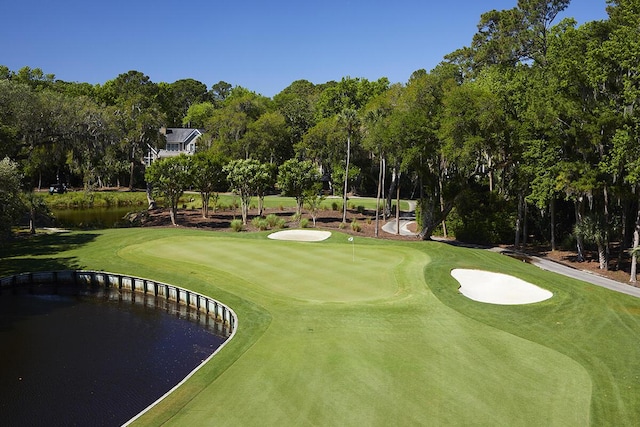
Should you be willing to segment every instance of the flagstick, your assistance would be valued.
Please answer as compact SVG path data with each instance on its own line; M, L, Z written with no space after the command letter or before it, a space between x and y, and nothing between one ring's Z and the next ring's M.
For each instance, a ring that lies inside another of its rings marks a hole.
M349 237L348 239L352 244L352 262L355 262L355 248L354 239L353 237Z

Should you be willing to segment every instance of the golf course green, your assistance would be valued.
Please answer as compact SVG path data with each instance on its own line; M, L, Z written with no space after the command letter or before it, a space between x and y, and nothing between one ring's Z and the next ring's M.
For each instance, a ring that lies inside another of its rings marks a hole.
M0 276L25 271L83 268L129 274L169 283L211 296L233 308L238 316L238 331L233 339L186 383L137 420L134 425L202 426L327 425L432 425L529 426L640 425L640 300L555 274L499 254L437 242L377 240L357 237L351 242L348 235L335 232L323 242L275 241L263 233L224 233L175 228L122 229L43 235L16 242L0 256ZM458 293L459 283L449 274L453 268L478 269L509 274L553 292L553 297L537 304L505 306L475 302Z

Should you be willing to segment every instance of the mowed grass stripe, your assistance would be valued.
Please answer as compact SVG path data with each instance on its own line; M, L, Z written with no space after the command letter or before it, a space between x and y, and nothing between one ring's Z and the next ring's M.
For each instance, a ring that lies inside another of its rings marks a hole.
M204 265L208 268L221 270L236 275L266 291L278 293L283 297L321 302L360 301L388 298L398 292L394 271L395 267L405 259L401 251L365 246L357 249L357 257L353 256L352 248L347 245L270 241L251 241L232 239L213 239L204 237L200 239L190 238L186 241L174 238L155 241L130 248L121 256L128 256L132 253L143 254L149 257L165 258L190 264Z

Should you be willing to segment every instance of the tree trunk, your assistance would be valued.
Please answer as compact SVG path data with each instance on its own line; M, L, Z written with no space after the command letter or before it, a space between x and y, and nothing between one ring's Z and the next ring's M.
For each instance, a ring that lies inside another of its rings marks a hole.
M258 198L258 216L261 217L263 216L264 204L264 195L259 195Z
M385 210L387 218L391 216L391 209L393 201L393 196L396 190L399 185L399 174L397 166L392 169L392 179L390 185L389 191L386 197Z
M551 250L554 251L556 250L555 229L555 200L553 197L550 202L550 234Z
M639 197L635 224L633 236L633 250L632 254L631 263L630 281L635 287L637 280L637 254L638 248L640 244L640 191L638 191Z
M399 235L400 233L400 188L399 181L396 187L396 234ZM397 176L398 182L400 179L400 172L398 172Z
M204 219L208 218L209 206L209 193L207 192L201 192L202 206L202 216Z
M36 221L36 210L32 207L30 210L30 217L29 226L30 234L36 234L35 219Z
M347 137L347 150L346 161L344 181L343 208L343 212L342 223L346 223L347 200L348 184L349 167L350 159L350 134Z
M376 208L375 231L375 237L378 237L379 233L379 228L380 206L380 201L382 185L383 169L383 162L382 157L380 157L379 166L378 183L376 199Z
M131 191L133 190L133 186L134 172L135 161L132 159L130 163L130 167L129 186L129 191Z
M582 235L579 232L576 236L577 256L577 262L584 262L585 258L584 257L584 244ZM581 224L583 220L582 209L582 202L583 201L579 200L574 201L575 217L577 224Z
M520 243L520 238L522 226L523 209L522 208L523 204L523 200L522 193L518 193L518 199L517 214L515 230L515 236L514 247L519 249Z
M177 207L173 206L170 209L170 217L172 224L172 225L177 226L176 217L176 215Z
M156 208L156 203L153 197L152 190L152 186L151 184L147 182L146 189L146 194L148 202L148 210L152 210Z
M527 224L528 216L528 207L526 201L527 200L523 198L523 210L524 212L522 228L523 229L522 236L522 244L525 248L528 242L528 228Z
M442 174L439 173L438 176L439 196L440 206L440 210L443 211L445 207L443 191L443 185ZM444 238L447 238L446 218L443 218L441 224L442 229Z
M382 181L381 190L382 188L381 198L382 200L386 200L385 192L386 176L386 160L383 156L382 161L382 165L383 169L382 176ZM387 220L386 209L383 208L383 220L385 221Z
M602 242L598 242L597 245L598 249L599 267L602 270L607 270L608 268L607 255L606 244Z

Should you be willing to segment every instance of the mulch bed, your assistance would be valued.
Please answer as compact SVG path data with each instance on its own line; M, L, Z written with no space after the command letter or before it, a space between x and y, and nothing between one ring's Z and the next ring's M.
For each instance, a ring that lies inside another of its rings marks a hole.
M585 253L586 260L582 262L577 261L577 255L575 251L560 250L551 251L547 248L538 246L529 246L520 251L553 260L580 270L585 270L624 283L629 283L630 262L628 256L623 257L619 264L616 256L611 258L609 271L604 271L599 269L597 253L589 251ZM316 229L332 231L339 231L350 235L375 238L375 212L369 211L359 212L355 210L348 210L346 226L342 226L342 211L326 210L320 210L316 222ZM210 213L208 218L203 218L200 210L193 210L179 209L177 217L178 227L187 227L222 232L234 232L231 228L231 221L235 219L241 219L241 210L220 210ZM157 209L150 212L141 225L145 227L173 227L167 209ZM292 219L296 209L290 208L272 208L263 210L263 216L274 214L286 221L286 229L299 228L299 223ZM382 230L384 220L380 219L378 238L392 240L417 241L418 237L408 236L403 236L387 233ZM249 222L242 233L260 231L251 225L251 219L259 215L257 209L251 209L249 213ZM313 229L313 225L310 214L304 211L303 218L309 218L308 228ZM352 230L351 224L354 219L360 227L359 231ZM511 247L505 246L505 248L514 249ZM411 230L415 230L415 226Z
M348 210L346 224L342 225L342 211L326 210L321 210L318 214L316 221L316 229L332 231L338 231L356 236L369 237L375 237L375 212ZM231 220L242 218L240 210L219 210L215 212L209 211L209 218L203 218L201 210L191 210L179 209L177 216L177 226L225 232L234 232L231 228ZM149 212L148 217L142 223L142 227L172 227L168 209L157 209ZM285 220L286 228L299 228L299 222L293 220L296 208L271 208L263 210L263 216L273 214ZM397 240L418 240L412 236L400 236L382 231L384 220L380 219L378 238ZM250 209L248 223L242 232L250 232L259 230L251 225L251 219L259 215L257 209ZM314 229L311 215L304 211L302 217L309 219L307 228ZM355 220L360 229L359 231L352 230L352 223Z

